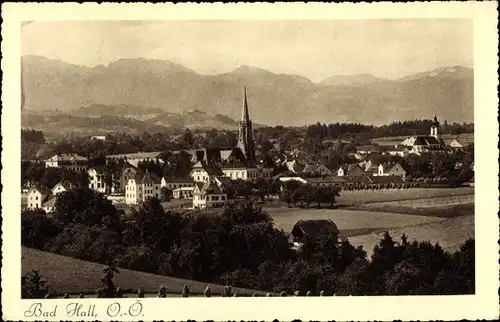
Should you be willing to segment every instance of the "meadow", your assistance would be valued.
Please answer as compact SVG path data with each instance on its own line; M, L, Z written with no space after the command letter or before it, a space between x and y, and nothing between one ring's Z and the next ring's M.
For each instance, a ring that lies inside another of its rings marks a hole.
M341 195L336 199L338 204L350 205L395 201L412 200L433 198L440 197L447 197L469 195L474 196L474 188L470 187L461 187L459 188L423 188L401 189L362 190L346 191L341 191Z
M336 223L342 237L364 234L391 228L411 226L431 222L438 222L445 219L436 217L416 216L403 214L382 212L336 209L312 209L290 208L270 208L269 211L273 218L275 227L288 233L290 233L297 220L329 219Z
M70 293L74 295L82 294L94 296L97 289L102 287L101 281L103 269L107 266L100 264L76 259L34 249L22 247L22 262L21 266L23 275L33 270L38 270L43 279L46 280L49 287L49 292L53 292L59 295ZM220 285L164 276L123 269L119 269L121 273L115 276L115 284L121 288L124 292L130 295L135 294L141 285L148 297L156 295L161 285L166 287L168 296L178 297L182 292L183 285L189 286L191 295L202 295L207 285L210 286L211 291L214 296L222 294L224 286ZM233 287L232 290L242 296L250 296L254 293L265 296L266 292L257 291Z
M389 229L388 231L395 241L400 241L403 234L407 236L409 241L415 240L422 241L429 241L434 244L438 243L445 251L454 252L469 238L474 238L474 215L467 215L458 217L450 218L434 222L429 222L418 225ZM352 245L357 246L362 246L370 257L374 247L380 240L383 237L384 231L380 231L373 233L350 237L349 240Z

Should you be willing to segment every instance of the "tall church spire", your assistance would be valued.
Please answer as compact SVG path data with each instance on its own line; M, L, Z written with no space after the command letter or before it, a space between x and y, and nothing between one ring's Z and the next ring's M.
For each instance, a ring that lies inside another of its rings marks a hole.
M244 88L244 101L242 115L242 122L246 122L250 121L248 109L247 96L246 85Z
M244 99L242 113L242 118L239 125L239 131L238 146L242 151L245 155L246 159L250 162L255 162L255 154L253 136L253 132L252 123L249 116L247 96L246 85L244 88Z

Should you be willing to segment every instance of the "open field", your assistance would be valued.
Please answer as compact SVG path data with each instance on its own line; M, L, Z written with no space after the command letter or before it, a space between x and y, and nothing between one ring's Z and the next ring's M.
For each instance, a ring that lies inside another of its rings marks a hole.
M330 219L335 222L341 232L341 236L350 236L368 233L374 231L385 230L392 228L418 225L425 223L442 221L444 218L420 216L383 212L331 209L312 209L290 208L270 208L269 211L273 218L276 228L284 230L286 233L290 233L293 227L298 220L326 219Z
M468 187L463 187L459 188L426 188L404 189L393 189L369 190L341 191L341 196L337 198L337 203L340 204L352 205L359 204L409 200L434 198L437 197L444 197L468 195L474 196L474 188Z
M54 292L60 294L70 293L75 294L95 294L96 289L101 287L102 270L107 266L100 264L84 261L34 249L22 247L22 273L23 275L33 270L38 270L47 283L50 292ZM163 285L167 288L167 294L180 294L183 286L187 284L193 295L202 295L207 285L210 285L212 295L221 294L225 286L201 282L145 273L141 272L124 269L120 269L120 273L115 277L115 284L126 292L129 291L135 293L141 285L145 292L151 295L156 294L160 286ZM251 296L254 292L260 295L265 295L265 292L256 291L238 288L231 288L241 296Z
M410 226L402 228L396 228L388 230L390 235L398 242L403 234L407 235L409 241L417 240L420 241L429 241L432 243L438 243L445 251L454 252L469 238L474 238L474 215L468 215L432 222L424 223L420 225ZM380 231L373 233L351 237L349 239L350 243L355 246L362 246L370 257L374 247L380 240L383 237L384 231Z
M422 208L429 208L446 207L466 204L470 204L474 203L474 195L455 195L453 196L437 197L417 199L403 200L382 202L378 203L370 203L359 206L362 207L376 207L380 206L395 207Z

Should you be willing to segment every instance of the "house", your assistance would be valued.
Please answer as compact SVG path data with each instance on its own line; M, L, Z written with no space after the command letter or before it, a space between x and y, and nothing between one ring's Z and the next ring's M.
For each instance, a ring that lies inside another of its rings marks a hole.
M88 166L88 162L87 158L80 156L76 154L56 154L50 158L45 161L45 167L50 168L48 167L62 168L69 169L75 171L82 171L86 170Z
M174 199L192 199L193 197L194 186L188 186L184 187L181 187L173 189L172 194Z
M363 145L359 146L355 146L356 150L356 152L362 155L370 154L376 152L377 152L377 146L375 145Z
M91 140L97 140L104 141L106 140L106 136L93 136L92 135Z
M72 188L72 184L68 182L62 181L61 181L55 185L51 191L51 192L53 195L57 195L64 192L68 191Z
M303 170L303 174L322 176L330 176L333 174L332 171L325 166L321 164L309 164L311 165L306 165Z
M55 210L55 204L57 200L57 196L55 195L51 195L43 202L42 207L42 209L48 214L53 213Z
M337 176L360 177L365 176L366 176L366 174L364 170L357 164L344 164L346 165L342 165L336 170Z
M380 150L383 155L387 155L404 157L408 155L410 153L410 149L408 147L400 145L397 145L393 146L388 146L380 147Z
M44 189L40 187L34 187L29 190L27 197L27 208L33 210L42 208L42 205L44 201L46 201L49 196L50 196L51 192Z
M373 175L374 173L378 173L378 168L379 164L371 160L367 161L359 163L360 166L364 171L367 175Z
M300 220L294 225L292 229L291 234L293 244L296 248L301 247L307 237L327 236L329 235L334 238L335 242L338 242L339 230L336 224L332 220L328 219L321 219L317 220Z
M120 184L119 188L121 192L125 191L125 187L129 179L134 178L135 178L136 175L138 171L137 167L127 162L123 168L122 173L120 179Z
M274 169L273 167L266 166L265 164L261 163L259 164L257 164L257 169L258 171L257 175L260 179L261 178L269 179L273 177Z
M386 163L384 164L380 164L377 173L373 175L376 176L397 176L401 177L403 181L405 180L406 172L403 168L399 163L389 164L390 163Z
M208 165L206 162L202 161L198 161L198 162L194 164L191 171L189 175L193 180L195 182L208 182L210 178L211 177L224 175L224 173L217 167L212 165Z
M125 204L137 204L145 201L150 198L160 198L161 194L160 190L161 180L156 174L146 171L145 173L141 172L138 172L135 177L129 180L125 188Z
M445 144L450 147L456 149L460 149L464 147L464 143L463 145L458 139L453 139L450 141L449 139L447 143L445 139Z
M92 167L94 168L90 168L87 172L89 177L89 188L98 192L103 193L114 192L114 188L113 186L109 187L106 182L105 177L104 171L102 168L98 167Z
M193 194L193 208L197 209L201 209L219 207L223 205L227 202L227 195L217 184L214 180L210 180L206 182L196 182L194 187Z
M164 151L158 151L154 152L142 152L126 154L108 155L107 158L112 159L124 159L130 164L136 167L137 167L139 162L150 161L157 161L161 163L165 163L161 159L160 157L163 152Z
M287 161L286 160L285 165L290 172L297 173L301 173L305 167L296 160L291 160L293 161Z
M242 162L233 162L229 163L224 163L221 168L223 175L234 180L240 179L246 181L254 181L258 178L259 172L257 167L253 165L249 165Z
M165 187L172 190L172 191L178 188L185 188L194 187L194 181L192 177L177 178L167 177L163 177L161 180L161 188Z

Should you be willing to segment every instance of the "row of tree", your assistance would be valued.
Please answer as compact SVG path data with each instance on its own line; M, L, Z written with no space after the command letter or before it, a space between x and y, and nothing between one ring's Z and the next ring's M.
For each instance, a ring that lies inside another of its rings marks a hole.
M341 295L398 294L437 294L474 293L473 243L466 244L462 250L452 255L443 251L440 246L427 243L409 243L403 239L399 244L386 235L375 250L371 259L366 259L366 253L360 248L353 247L347 240L337 243L337 236L323 235L308 237L299 252L291 248L287 232L279 231L274 227L272 218L266 211L250 202L233 203L221 209L198 211L180 211L165 210L157 199L152 199L142 204L138 210L126 215L117 211L111 202L98 193L87 189L77 189L61 194L56 203L54 217L49 217L41 211L24 211L22 215L22 245L107 265L196 280L277 292L286 291L290 294L298 290L303 293L311 291L317 294L320 290Z

